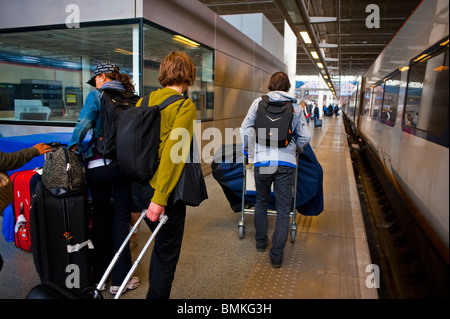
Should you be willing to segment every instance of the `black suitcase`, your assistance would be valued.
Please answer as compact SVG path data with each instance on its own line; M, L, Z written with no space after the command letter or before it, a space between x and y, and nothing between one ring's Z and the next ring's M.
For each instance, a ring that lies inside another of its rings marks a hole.
M91 250L94 248L90 239L89 220L89 213L86 190L58 196L52 195L40 181L36 187L36 191L32 199L30 218L31 250L36 269L42 282L50 282L71 287L85 287L91 285Z
M94 291L87 289L70 289L63 285L55 283L44 282L32 288L25 299L94 299Z
M101 288L106 281L109 275L120 257L123 250L128 243L132 235L139 225L145 216L147 210L144 210L138 220L131 229L128 235L125 239L106 270L102 278L96 287L86 287L82 289L70 288L62 284L51 282L45 282L38 285L31 289L26 298L27 299L103 299L101 292ZM124 291L126 284L133 274L144 254L164 223L167 221L168 217L165 215L161 215L159 224L158 225L148 240L126 276L114 298L114 299L118 299Z
M317 119L315 125L315 127L322 127L322 119Z

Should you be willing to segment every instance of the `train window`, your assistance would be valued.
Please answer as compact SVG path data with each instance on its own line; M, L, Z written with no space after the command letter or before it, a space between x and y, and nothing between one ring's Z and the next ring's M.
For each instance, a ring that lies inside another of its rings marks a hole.
M449 98L448 86L449 84L449 64L448 45L445 49L441 50L417 63L410 66L405 103L405 109L403 117L403 122L406 127L411 129L404 131L414 132L420 131L428 133L427 140L433 136L438 137L448 134L448 120ZM446 142L448 147L448 135Z
M385 85L384 96L381 111L379 114L378 120L382 123L386 124L390 126L395 126L395 120L397 113L397 109L399 93L400 87L401 73L397 73L385 81Z
M370 106L372 90L371 88L367 88L364 93L364 102L363 111L363 115L367 115L370 114Z
M378 119L380 112L380 111L382 104L384 88L384 82L379 85L376 86L373 91L372 106L372 110L371 114L372 118L377 119Z

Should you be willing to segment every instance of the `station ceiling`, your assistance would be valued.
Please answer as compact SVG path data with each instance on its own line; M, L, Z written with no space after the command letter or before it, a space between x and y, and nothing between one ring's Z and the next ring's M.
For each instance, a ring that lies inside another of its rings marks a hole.
M275 0L198 0L219 15L262 13L284 37L284 21L286 20L298 38L297 59L297 75L327 75L332 79L340 75L360 76L364 74L421 1L414 0ZM308 31L312 39L310 44L304 43L303 38L299 35L299 31ZM320 50L319 59L312 57L310 52ZM320 22L322 17L333 18L331 22ZM324 64L324 68L318 68L317 62ZM318 24L314 20L319 20ZM375 19L378 15L379 19Z

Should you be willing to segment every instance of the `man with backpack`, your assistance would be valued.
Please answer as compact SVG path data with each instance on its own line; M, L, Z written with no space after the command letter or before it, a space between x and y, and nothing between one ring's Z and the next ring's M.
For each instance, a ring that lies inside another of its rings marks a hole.
M264 251L267 245L268 235L267 207L269 202L272 182L275 197L277 216L270 254L272 265L276 268L281 267L284 247L289 233L289 216L293 198L295 171L297 163L296 154L301 152L303 148L310 140L310 135L306 121L296 98L287 93L291 86L288 76L282 72L277 72L271 76L268 88L270 92L265 96L255 99L250 108L241 126L240 133L243 141L244 153L253 148L252 141L256 141L254 148L254 154L246 154L254 157L254 170L256 190L256 200L254 221L256 230L255 238L257 251Z

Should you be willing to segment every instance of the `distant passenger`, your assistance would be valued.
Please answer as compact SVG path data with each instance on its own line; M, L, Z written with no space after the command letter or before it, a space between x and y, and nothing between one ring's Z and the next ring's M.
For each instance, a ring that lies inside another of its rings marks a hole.
M270 253L272 266L276 268L281 267L285 244L289 234L290 213L293 196L295 169L297 163L296 156L310 140L310 133L300 107L296 103L297 99L288 93L291 85L288 76L282 72L278 72L272 75L268 88L271 91L267 94L272 102L292 101L294 108L294 116L292 122L293 137L287 146L280 148L272 147L256 143L254 158L254 170L256 190L256 201L254 221L256 230L255 238L257 251L262 251L266 249L268 238L267 234L268 230L267 210L271 192L272 182L275 196L277 216ZM259 103L262 98L258 97L252 104L241 126L240 133L243 141L254 141L254 129ZM251 145L244 145L244 149L252 149Z
M315 105L313 110L314 118L314 123L315 127L316 125L317 118L318 120L320 116L319 113L319 109L317 104L315 101L314 105Z
M307 124L309 124L310 120L310 115L307 110L306 104L304 100L303 99L300 103L301 108L304 116L306 120Z
M131 182L121 174L120 165L114 165L108 166L110 160L104 159L96 152L95 142L99 136L100 132L101 89L109 89L134 93L135 89L128 75L119 72L119 68L113 63L100 63L96 68L94 74L87 83L96 88L87 95L84 105L80 113L69 146L69 150L84 154L87 161L87 171L86 175L92 198L94 210L93 217L93 241L95 249L94 268L94 279L98 284L114 255L128 234L133 202L131 192ZM119 289L121 284L131 267L131 256L129 246L126 246L112 273L110 292L114 295ZM126 284L126 289L130 290L139 287L139 278L134 277ZM86 133L91 129L93 130L92 139L86 149L82 143L86 135ZM112 198L115 205L110 204Z

